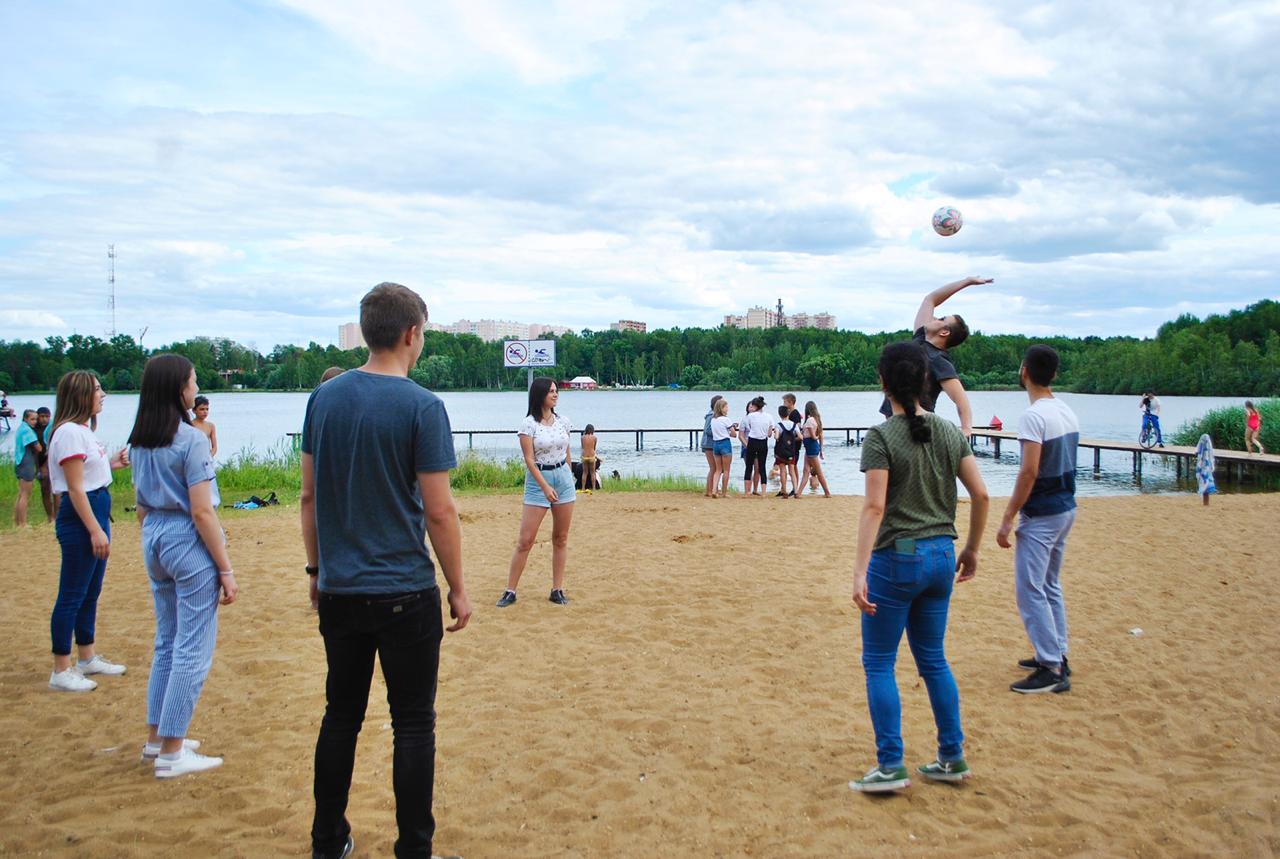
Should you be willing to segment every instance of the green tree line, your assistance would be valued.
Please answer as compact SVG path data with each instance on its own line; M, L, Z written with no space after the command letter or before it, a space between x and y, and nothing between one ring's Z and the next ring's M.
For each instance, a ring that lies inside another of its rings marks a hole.
M1063 356L1059 387L1080 392L1134 394L1150 389L1166 395L1273 395L1280 390L1280 302L1265 300L1244 309L1200 319L1188 313L1162 326L1154 338L1044 337L974 334L953 354L963 381L971 389L1015 387L1021 355L1032 342L1047 342ZM586 330L557 337L557 368L543 372L561 379L587 374L603 385L650 385L722 390L776 388L817 389L876 385L875 361L884 344L910 336L906 331L878 333L809 329L747 330L725 327L670 329L646 333ZM148 351L126 334L104 340L79 334L45 339L45 343L0 340L0 390L51 390L62 373L74 368L95 370L108 390L136 390L147 356L164 351L180 352L193 360L202 389L217 390L239 385L247 389L293 390L313 387L328 366L357 367L368 357L365 349L341 350L333 346L278 346L266 355L227 339L199 337ZM525 372L501 368L501 342L484 342L475 336L426 332L424 352L411 376L431 389L523 389Z

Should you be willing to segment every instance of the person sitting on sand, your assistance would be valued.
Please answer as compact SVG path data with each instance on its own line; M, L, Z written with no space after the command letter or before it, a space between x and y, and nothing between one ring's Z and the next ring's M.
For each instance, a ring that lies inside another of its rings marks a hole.
M862 661L877 749L877 766L848 786L859 792L888 792L910 786L901 733L901 708L894 668L904 628L917 666L927 690L937 730L938 758L916 770L927 779L957 782L971 775L964 759L958 689L943 650L952 584L974 578L990 500L967 438L951 423L919 408L928 389L928 360L920 345L896 342L883 348L877 370L894 416L868 432L860 461L866 480L866 495L858 527L853 600L861 612ZM958 477L971 498L967 543L957 559L954 549Z
M1012 691L1025 694L1069 692L1068 628L1060 578L1066 541L1076 517L1076 458L1080 427L1074 412L1050 389L1061 362L1055 349L1038 343L1028 348L1019 371L1020 384L1027 392L1031 407L1018 420L1018 436L1021 446L1021 466L997 536L998 546L1010 548L1009 534L1019 520L1014 561L1016 599L1026 633L1035 651L1034 656L1020 661L1018 666L1033 673L1010 686Z
M1266 454L1260 439L1262 421L1260 412L1255 407L1251 400L1244 403L1245 415L1245 453L1252 453L1252 446L1256 446L1259 454Z
M597 441L593 424L587 423L581 437L581 458L583 473L584 494L592 495L595 484L595 474L597 461L596 456Z
M194 419L191 425L204 434L207 438L210 444L212 455L216 457L218 449L216 427L208 418L210 407L209 399L204 396L197 396L194 401Z

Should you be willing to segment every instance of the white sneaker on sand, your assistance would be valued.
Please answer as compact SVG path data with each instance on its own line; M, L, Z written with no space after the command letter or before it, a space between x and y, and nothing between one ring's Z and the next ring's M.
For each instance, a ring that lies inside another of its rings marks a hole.
M142 762L152 762L157 759L161 752L161 744L158 743L154 744L148 742L144 744L141 755ZM183 744L183 750L196 751L201 745L201 741L192 739L184 739Z
M49 681L49 688L56 691L73 692L87 692L96 689L97 685L95 681L87 679L74 668L70 667L60 672L52 672Z
M155 761L155 778L171 778L215 768L221 765L223 761L222 757L205 756L184 748L174 759L170 759L163 755L157 757Z
M126 666L110 662L99 655L95 655L91 660L77 660L76 669L83 675L97 674L110 675L122 675L127 672Z

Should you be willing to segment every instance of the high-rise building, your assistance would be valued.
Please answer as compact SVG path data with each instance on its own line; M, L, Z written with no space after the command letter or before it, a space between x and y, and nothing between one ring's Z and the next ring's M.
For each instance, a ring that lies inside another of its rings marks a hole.
M632 331L642 333L647 333L647 325L645 322L632 320L620 320L610 325L610 329L614 331Z
M780 314L773 309L756 306L749 309L745 315L724 315L724 326L751 329L762 329L775 327L781 324L790 329L813 328L832 330L836 328L836 318L828 313L811 314L803 312L788 314Z
M339 326L338 331L338 345L341 350L349 350L367 346L360 327L359 323L347 323Z

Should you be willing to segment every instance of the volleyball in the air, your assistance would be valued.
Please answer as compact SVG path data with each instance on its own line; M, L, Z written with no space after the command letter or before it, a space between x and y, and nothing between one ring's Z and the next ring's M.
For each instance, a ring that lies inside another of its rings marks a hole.
M963 219L960 211L952 207L941 207L933 214L932 225L935 232L942 236L951 236L958 232L963 225Z

